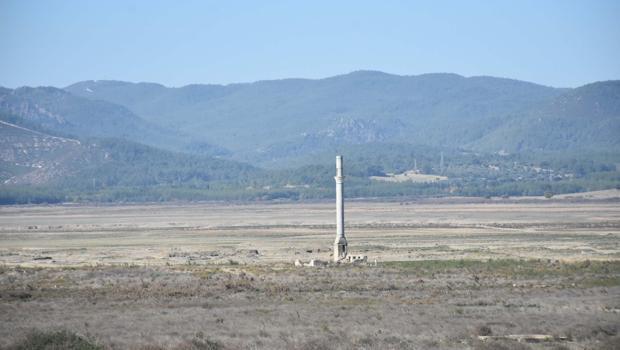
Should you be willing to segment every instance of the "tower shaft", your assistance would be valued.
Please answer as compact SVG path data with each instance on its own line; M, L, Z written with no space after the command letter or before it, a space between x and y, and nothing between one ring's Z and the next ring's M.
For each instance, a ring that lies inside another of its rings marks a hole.
M347 243L344 231L344 201L343 184L344 180L343 171L343 160L342 156L336 156L336 167L337 173L335 177L336 187L336 222L337 232L334 244L334 261L337 262L343 259L347 256Z

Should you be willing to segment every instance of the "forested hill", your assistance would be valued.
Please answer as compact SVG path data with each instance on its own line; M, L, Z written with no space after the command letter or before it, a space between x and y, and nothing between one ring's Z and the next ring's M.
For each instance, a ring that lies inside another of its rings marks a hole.
M530 151L555 151L570 152L592 150L599 150L616 151L620 150L620 81L608 81L589 84L566 92L542 104L528 110L525 114L513 117L499 127L475 142L475 147L482 150L503 148L511 152Z
M0 115L0 184L0 204L16 202L40 201L55 201L78 200L83 197L96 198L100 192L113 192L107 195L106 200L141 200L146 194L146 189L156 187L179 188L235 188L261 175L260 170L248 165L233 161L166 151L122 139L83 138L79 140L55 135L41 127L36 130L26 128L33 123L19 117ZM158 200L158 196L149 195L147 200ZM57 193L50 197L49 193Z
M91 99L109 101L126 107L143 118L164 127L175 128L192 135L199 135L210 142L229 149L250 159L254 157L270 158L270 149L280 154L305 148L323 148L327 146L384 142L400 142L453 148L473 145L485 151L497 151L503 147L492 142L484 144L481 139L512 120L522 118L531 110L571 90L552 88L521 81L489 77L464 77L454 74L427 74L415 76L401 76L372 71L360 71L319 80L290 79L226 85L191 85L179 88L168 88L158 84L109 81L87 81L68 86L66 90L76 95Z
M488 77L465 77L454 74L394 75L373 71L360 71L323 79L290 79L226 85L190 85L174 89L157 84L110 81L86 81L61 89L50 87L0 89L0 181L0 203L27 203L48 190L58 191L57 200L124 200L223 199L326 198L333 194L333 155L342 153L346 159L348 196L359 197L441 195L504 196L553 194L620 187L620 81L599 82L572 89L559 89L516 80Z
M163 148L182 151L200 146L213 154L222 153L221 149L190 137L175 129L165 129L140 117L124 106L101 100L93 100L84 98L54 87L24 87L16 89L0 88L0 115L19 117L34 127L42 127L52 132L79 138L86 137L120 138Z

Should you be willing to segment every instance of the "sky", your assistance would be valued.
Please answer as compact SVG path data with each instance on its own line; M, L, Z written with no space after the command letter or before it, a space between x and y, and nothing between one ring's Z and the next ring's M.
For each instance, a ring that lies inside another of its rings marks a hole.
M180 86L193 83L223 84L285 78L321 78L361 70L377 70L400 75L447 72L469 76L486 75L524 80L557 87L576 87L593 81L620 79L620 0L583 0L393 1L389 0L375 1L267 1L53 0L0 0L0 86L13 88L21 86L66 86L78 81L104 79L157 82L169 86Z

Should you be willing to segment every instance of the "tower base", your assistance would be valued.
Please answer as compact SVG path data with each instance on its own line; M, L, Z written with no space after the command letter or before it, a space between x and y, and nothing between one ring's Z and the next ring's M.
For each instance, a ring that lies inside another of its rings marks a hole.
M339 237L334 243L334 252L333 256L334 258L334 262L337 262L342 260L346 258L347 256L348 250L348 246L345 238L343 237Z

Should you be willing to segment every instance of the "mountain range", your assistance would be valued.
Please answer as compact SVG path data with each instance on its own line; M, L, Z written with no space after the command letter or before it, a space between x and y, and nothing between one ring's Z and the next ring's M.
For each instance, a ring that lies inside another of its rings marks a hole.
M133 171L152 175L146 183L171 185L199 180L205 182L229 179L232 174L254 174L263 168L287 168L331 162L330 153L349 152L363 163L365 154L397 149L410 156L416 150L456 150L486 154L505 154L610 152L615 154L620 152L620 81L597 82L576 88L555 88L522 81L491 77L467 77L446 73L402 76L373 71L357 71L352 73L321 79L289 79L225 85L191 85L175 88L153 83L134 83L118 81L82 81L64 88L42 87L0 88L0 142L2 149L0 180L7 184L44 184L71 176L84 178L118 169L123 178L106 177L108 184L135 186L137 181L127 181ZM210 174L203 178L191 169L192 164ZM148 168L143 159L153 162ZM399 163L410 164L411 159ZM176 168L184 171L165 170Z
M617 149L620 132L620 114L618 108L620 89L618 81L600 82L573 89L559 89L516 80L488 77L464 77L454 74L427 74L415 76L400 76L372 71L360 71L319 80L291 79L227 85L191 85L179 88L169 88L158 84L109 81L87 81L74 84L64 89L72 94L95 101L104 101L124 106L147 121L165 129L187 134L208 144L214 144L228 150L233 158L263 164L277 161L281 156L336 148L340 145L385 142L469 149L486 152L556 151L570 149Z

